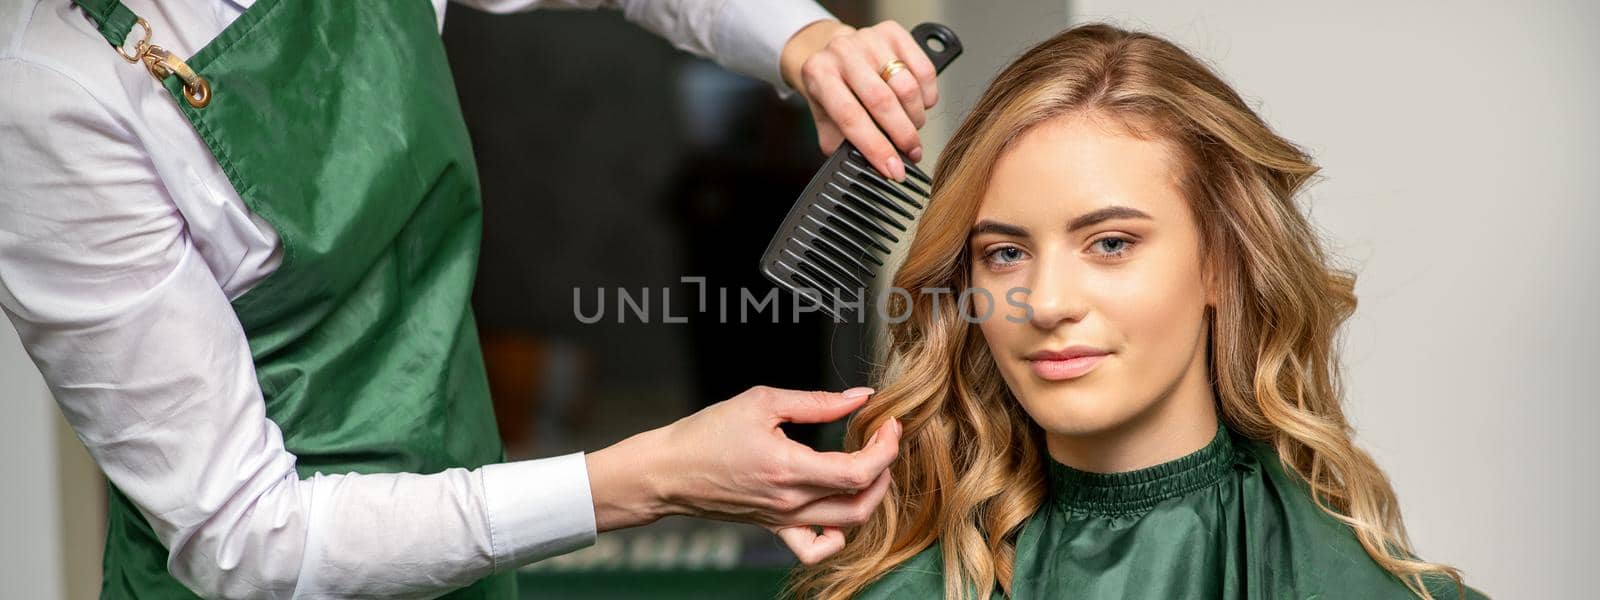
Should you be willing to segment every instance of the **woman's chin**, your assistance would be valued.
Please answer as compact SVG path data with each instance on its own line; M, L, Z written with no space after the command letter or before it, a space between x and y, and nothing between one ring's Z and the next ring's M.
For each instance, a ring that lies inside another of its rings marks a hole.
M1092 436L1116 429L1133 417L1133 413L1120 399L1097 393L1086 393L1080 390L1046 389L1034 389L1018 397L1026 411L1041 428L1052 434L1066 436Z

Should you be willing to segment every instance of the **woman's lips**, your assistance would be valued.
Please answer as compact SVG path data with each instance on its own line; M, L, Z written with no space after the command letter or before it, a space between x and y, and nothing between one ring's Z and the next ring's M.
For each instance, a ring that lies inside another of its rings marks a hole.
M1043 379L1053 381L1063 381L1080 377L1092 371L1109 355L1099 354L1063 359L1043 358L1037 359L1029 358L1030 367L1036 375Z

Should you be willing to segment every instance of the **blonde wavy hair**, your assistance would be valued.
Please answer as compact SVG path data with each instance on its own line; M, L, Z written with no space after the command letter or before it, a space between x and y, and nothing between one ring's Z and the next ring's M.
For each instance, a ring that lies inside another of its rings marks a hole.
M1319 169L1304 151L1273 132L1224 81L1205 65L1164 38L1093 23L1067 30L1030 49L998 75L947 145L937 171L932 200L893 283L898 289L965 289L969 275L968 235L992 168L1004 149L1032 126L1061 115L1091 111L1113 116L1142 138L1166 140L1181 151L1184 190L1201 229L1202 256L1218 302L1206 314L1211 330L1207 360L1223 420L1234 432L1273 445L1287 471L1307 481L1317 506L1349 526L1371 557L1421 597L1432 599L1423 577L1449 577L1465 597L1458 569L1415 559L1390 482L1368 454L1354 445L1344 412L1334 345L1337 330L1356 308L1353 273L1331 268L1315 230L1293 200ZM946 597L965 597L969 589L1011 591L1016 533L1046 498L1044 434L1011 395L977 327L961 317L954 302L937 303L924 294L891 296L889 314L912 316L890 327L875 398L849 424L845 445L853 450L890 417L903 423L902 457L892 466L893 482L880 508L833 558L795 572L788 589L800 598L845 599L938 540L942 545Z

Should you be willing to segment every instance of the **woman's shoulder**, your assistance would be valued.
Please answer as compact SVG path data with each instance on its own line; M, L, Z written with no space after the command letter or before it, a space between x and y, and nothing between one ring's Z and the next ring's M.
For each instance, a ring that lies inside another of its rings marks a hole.
M942 567L942 553L940 544L935 542L909 559L896 566L863 589L855 598L859 600L877 600L911 598L942 597L944 582Z
M909 559L901 563L870 584L855 596L855 600L904 600L910 598L944 598L945 583L941 543L936 541ZM979 597L969 589L968 597ZM991 593L989 597L994 598L997 594Z
M1303 479L1285 467L1271 444L1235 435L1233 442L1241 451L1241 462L1259 470L1262 486L1255 489L1257 496L1249 501L1251 505L1271 508L1253 516L1257 519L1269 519L1276 521L1263 529L1280 533L1256 538L1255 531L1250 537L1263 554L1276 557L1280 573L1292 577L1296 589L1329 589L1404 590L1404 584L1381 566L1367 553L1351 527L1323 510L1312 498L1310 489ZM1453 578L1426 578L1424 584L1437 600L1453 600L1463 596L1466 600L1488 600L1484 593L1467 586L1460 597Z
M1425 583L1428 590L1435 600L1490 600L1488 596L1477 589L1464 585L1459 588L1453 579L1441 578L1428 579Z

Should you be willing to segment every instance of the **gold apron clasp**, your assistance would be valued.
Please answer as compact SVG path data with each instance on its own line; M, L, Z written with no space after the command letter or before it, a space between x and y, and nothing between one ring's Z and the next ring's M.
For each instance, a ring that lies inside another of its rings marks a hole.
M151 28L143 18L139 18L136 22L143 30L142 38L136 43L132 54L126 53L122 47L115 47L116 52L126 61L130 63L144 62L149 73L159 82L173 75L177 75L183 82L184 97L189 105L197 109L203 108L208 105L211 98L209 82L190 68L186 63L162 47L149 43Z
M136 22L143 30L142 38L136 43L134 53L131 55L124 51L122 47L114 47L117 53L128 63L137 63L145 51L149 46L149 41L152 35L152 31L146 20L142 18L138 18Z
M158 46L150 45L146 49L143 59L148 70L158 81L175 74L183 81L183 90L186 101L196 109L203 108L209 103L211 95L209 83L195 72L184 62L175 55Z

